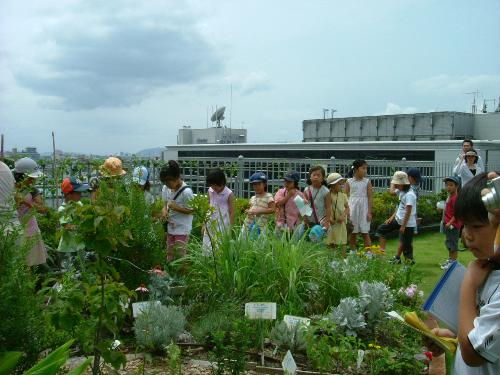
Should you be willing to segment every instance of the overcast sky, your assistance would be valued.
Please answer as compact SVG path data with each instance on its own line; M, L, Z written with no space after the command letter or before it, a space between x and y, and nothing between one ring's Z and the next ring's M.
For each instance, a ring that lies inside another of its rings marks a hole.
M335 108L337 117L446 110L468 111L472 97L464 93L480 90L479 100L497 98L500 94L500 1L425 0L363 1L301 1L177 0L167 1L1 0L0 5L0 132L5 134L6 149L36 146L41 151L51 150L51 131L55 131L57 148L67 151L107 154L129 152L176 143L177 129L183 126L206 127L208 109L227 106L225 125L248 128L250 142L281 142L302 141L302 120L323 117L322 108ZM233 89L232 109L230 105L231 84Z

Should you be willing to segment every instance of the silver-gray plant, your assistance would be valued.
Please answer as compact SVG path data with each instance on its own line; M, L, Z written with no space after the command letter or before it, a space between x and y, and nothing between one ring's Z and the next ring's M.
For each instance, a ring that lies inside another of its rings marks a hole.
M358 332L366 327L366 324L364 316L362 312L362 308L360 305L359 300L352 297L342 298L338 306L333 309L331 316L332 321L336 323L338 327L345 331L346 334L352 336L357 336Z
M361 308L364 313L367 322L370 326L378 320L384 311L389 311L393 304L393 297L389 287L387 287L383 282L375 282L371 283L366 281L363 281L358 284L359 302Z
M180 308L175 306L153 305L146 309L136 318L134 325L134 330L137 342L141 346L147 349L154 350L164 350L172 341L175 342L177 338L184 330L186 320L184 315Z

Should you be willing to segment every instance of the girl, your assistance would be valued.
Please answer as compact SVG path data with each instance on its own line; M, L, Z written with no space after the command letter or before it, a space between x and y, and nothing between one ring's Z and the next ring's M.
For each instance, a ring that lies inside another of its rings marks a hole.
M13 170L16 183L16 201L19 220L24 225L24 230L23 241L28 242L31 247L26 259L29 266L34 266L46 263L47 256L47 252L44 245L34 212L34 211L45 212L40 194L37 189L33 187L35 180L42 176L35 161L29 158L22 158L16 161L14 170Z
M217 237L225 233L234 223L235 210L234 205L235 200L233 192L226 186L226 177L224 173L220 168L216 168L209 171L207 175L206 182L209 187L208 192L209 202L213 210L211 218L204 229L203 244L204 252L210 254L212 250L212 241L215 241Z
M321 166L313 166L309 171L309 176L308 185L304 191L305 200L311 205L312 211L312 215L304 217L304 223L306 227L311 228L317 225L319 225L327 229L330 224L329 219L331 215L331 199L329 190L325 185L325 180L326 174L325 169Z
M455 217L464 223L464 232L467 246L473 254L476 260L469 263L460 289L458 339L459 343L455 356L453 374L500 374L500 264L493 262L495 236L498 228L489 221L488 212L485 208L481 199L482 190L487 187L487 178L486 173L481 173L473 178L458 194L455 209ZM437 328L432 331L438 336L455 337L454 333L447 329Z
M270 216L275 210L275 203L272 194L267 192L267 176L262 172L255 172L249 179L255 194L250 200L250 207L246 212L247 216L243 230L247 229L250 233L255 231L259 233L265 230L267 224Z
M304 195L299 189L298 184L300 180L300 176L298 172L293 171L286 174L284 178L284 188L279 189L274 198L276 205L276 231L278 235L283 231L293 232L300 223L300 216L298 208L294 201L294 199L297 195L304 199Z
M480 174L484 171L482 167L478 164L478 156L476 150L471 149L464 154L460 156L461 162L453 168L453 174L459 176L461 179L461 185L462 187L476 175Z
M413 255L413 239L414 229L416 225L416 195L410 187L410 182L406 173L402 171L398 171L394 173L391 183L399 192L399 204L397 209L390 218L378 227L377 234L380 239L380 247L381 251L385 251L386 239L387 234L395 230L399 230L399 242L397 254L390 262L400 264L401 262L401 254L403 254L410 264L414 264Z
M336 246L340 247L342 252L342 256L346 257L347 229L346 223L349 215L349 208L347 195L342 190L345 180L339 173L331 173L327 179L327 183L330 189L330 193L332 205L330 220L330 225L326 244L333 248Z
M139 166L134 168L132 176L133 181L143 190L144 194L145 201L150 205L154 203L154 198L150 191L151 186L149 179L149 170L144 166Z
M194 196L192 191L181 178L180 173L180 167L176 161L170 160L160 171L160 180L164 185L162 189L162 197L164 202L164 206L162 210L162 217L168 222L167 227L166 239L167 247L167 261L172 261L176 258L185 256L187 251L187 243L192 227L192 214L193 210L190 206L190 201Z
M365 248L371 246L371 242L369 234L370 228L370 224L372 217L372 185L368 178L366 178L368 165L365 160L358 159L354 161L351 167L352 177L347 180L346 189L346 193L349 197L349 206L350 220L353 226L352 232L350 236L350 251L356 251L356 238L358 233L362 234Z

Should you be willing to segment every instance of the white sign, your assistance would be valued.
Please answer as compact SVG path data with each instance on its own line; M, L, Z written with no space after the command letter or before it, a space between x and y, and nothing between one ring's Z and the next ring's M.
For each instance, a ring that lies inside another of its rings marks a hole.
M297 368L296 364L290 350L288 350L282 362L282 367L285 373L285 375L295 375Z
M285 315L284 317L284 321L289 329L294 329L297 325L302 325L306 327L310 325L310 319L308 318L301 317L289 315Z
M135 318L139 315L145 310L149 308L150 306L155 305L161 305L161 301L143 301L145 302L140 302L132 303L133 317Z
M252 303L245 303L245 316L250 319L259 319L272 320L276 319L276 303L266 302L256 302Z

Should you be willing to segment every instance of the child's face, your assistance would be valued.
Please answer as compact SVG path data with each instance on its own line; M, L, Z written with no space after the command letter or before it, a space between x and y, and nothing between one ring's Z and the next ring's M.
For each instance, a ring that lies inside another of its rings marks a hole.
M224 188L224 185L217 185L213 184L209 186L217 193L221 193Z
M310 178L313 185L317 186L321 185L324 179L323 175L321 172L321 171L316 170L311 173Z
M416 179L412 176L408 176L409 181L411 185L415 185L417 183Z
M494 243L497 227L493 225L488 221L487 222L473 221L474 222L464 221L464 237L468 248L473 254L476 259L487 259L494 255Z
M457 191L457 186L454 182L450 181L446 181L446 189L449 194L455 194Z
M330 191L332 191L338 193L341 189L341 182L338 182L338 183L331 185L330 186Z
M254 182L252 185L252 187L254 191L256 194L260 194L264 193L265 189L265 183L261 181L257 182Z
M180 178L176 178L178 179L166 179L164 183L169 189L173 189L175 190L180 184Z
M295 187L295 185L293 181L286 181L285 179L284 185L287 191L288 190L293 190Z
M401 191L402 189L403 191L403 185L399 184L395 184L394 187L396 189Z
M368 166L366 164L361 166L356 170L356 175L360 177L365 177L367 174L367 168Z

